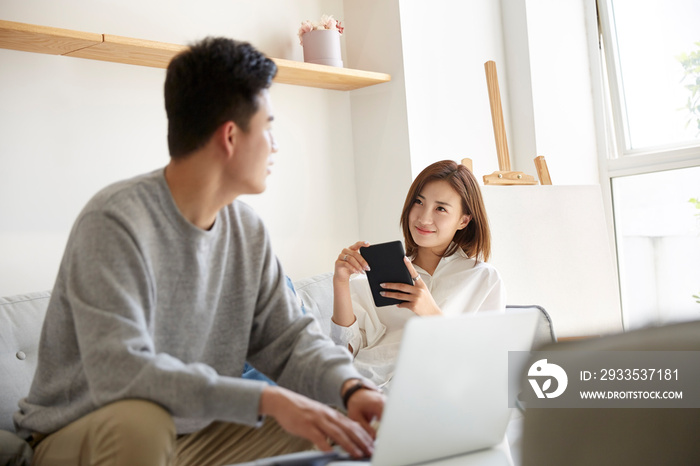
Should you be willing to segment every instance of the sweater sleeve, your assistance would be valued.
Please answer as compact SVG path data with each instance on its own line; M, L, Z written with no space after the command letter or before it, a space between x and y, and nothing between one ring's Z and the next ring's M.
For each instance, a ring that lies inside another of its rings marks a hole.
M260 273L258 299L248 353L248 359L254 366L274 380L280 385L289 388L313 399L332 405L342 406L340 391L343 382L350 378L362 378L353 366L350 355L346 349L334 344L330 337L324 334L317 322L312 316L303 314L298 303L292 294L287 292L284 270L272 251L267 233L263 230L264 237L263 250L250 253L264 256L263 267Z

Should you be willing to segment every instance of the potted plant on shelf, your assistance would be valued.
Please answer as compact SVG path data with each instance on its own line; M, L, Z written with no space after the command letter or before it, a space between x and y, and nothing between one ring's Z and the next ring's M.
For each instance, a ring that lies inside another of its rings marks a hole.
M341 55L340 38L344 30L344 28L339 20L334 19L332 15L323 15L318 23L307 20L302 22L298 32L298 37L303 48L304 58L305 62L339 67L343 66Z

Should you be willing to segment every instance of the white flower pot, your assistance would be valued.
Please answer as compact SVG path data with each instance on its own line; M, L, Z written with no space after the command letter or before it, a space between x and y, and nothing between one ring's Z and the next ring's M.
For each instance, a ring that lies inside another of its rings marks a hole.
M301 36L304 56L304 62L334 66L339 67L343 67L340 43L340 33L335 29L310 30Z

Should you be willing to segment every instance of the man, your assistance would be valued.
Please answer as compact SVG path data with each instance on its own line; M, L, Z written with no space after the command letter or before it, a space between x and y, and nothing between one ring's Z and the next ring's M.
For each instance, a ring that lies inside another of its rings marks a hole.
M108 464L112 465L225 464L316 447L327 451L334 442L356 457L371 454L373 433L370 421L381 416L384 397L361 380L346 351L323 336L311 317L303 315L285 283L285 275L271 249L265 226L249 207L235 199L242 194L263 193L276 147L271 131L273 117L268 91L277 66L249 45L222 38L200 41L173 59L167 70L165 94L171 162L163 169L109 186L94 197L77 218L67 244L42 331L37 371L30 391L15 416L18 431L36 445L34 465ZM246 360L280 385L240 378ZM322 403L340 405L346 403L348 418Z

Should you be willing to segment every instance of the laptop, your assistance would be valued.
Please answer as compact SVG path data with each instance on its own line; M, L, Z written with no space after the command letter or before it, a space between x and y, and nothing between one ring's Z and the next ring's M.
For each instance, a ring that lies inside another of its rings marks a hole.
M410 318L404 331L393 380L378 432L371 466L406 466L447 458L493 447L503 442L514 400L509 400L508 351L530 351L538 319L538 310L510 310L506 313L484 313L445 317ZM349 459L343 452L301 452L256 461L246 464L262 466L306 464L323 465Z

